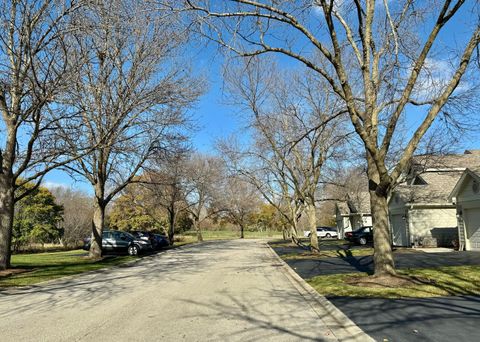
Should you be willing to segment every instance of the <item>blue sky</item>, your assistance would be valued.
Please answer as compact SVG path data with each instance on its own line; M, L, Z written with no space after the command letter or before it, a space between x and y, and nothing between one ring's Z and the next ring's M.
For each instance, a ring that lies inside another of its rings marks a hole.
M241 122L238 116L238 109L225 103L222 88L222 69L223 57L215 50L215 46L211 45L201 47L197 46L188 48L186 58L192 60L192 69L197 73L203 74L208 81L205 85L207 91L201 98L191 113L199 129L192 135L192 145L197 150L205 153L214 152L215 141L220 138L227 137L241 128ZM444 32L441 38L444 44L462 46L462 41L466 39L464 32L466 27L463 16L459 16L450 24L450 28ZM60 171L53 171L45 177L44 184L48 186L59 185L66 185L92 193L91 185L81 182L75 182L67 175ZM455 148L459 153L465 149L480 149L480 137L478 133L474 133L469 136L463 137L462 143ZM286 61L282 59L281 64L290 67L298 64L291 61ZM410 124L415 124L412 120Z

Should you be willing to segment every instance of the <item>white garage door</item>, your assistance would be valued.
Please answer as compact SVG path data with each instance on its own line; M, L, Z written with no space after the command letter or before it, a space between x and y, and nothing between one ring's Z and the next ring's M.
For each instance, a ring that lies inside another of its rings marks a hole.
M466 237L470 243L470 250L480 250L480 207L478 208L472 208L464 210L464 218L466 234Z
M400 214L398 215L392 215L391 218L391 223L393 238L393 245L398 246L408 246L407 235L405 221L402 216L404 216Z

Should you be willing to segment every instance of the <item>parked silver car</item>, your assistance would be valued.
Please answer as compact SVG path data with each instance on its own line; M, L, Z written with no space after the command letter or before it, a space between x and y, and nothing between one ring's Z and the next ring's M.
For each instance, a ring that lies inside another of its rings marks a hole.
M316 228L316 233L318 238L337 238L338 236L337 229L334 227L325 227L321 226ZM310 237L311 233L310 231L304 231L304 236L306 237Z

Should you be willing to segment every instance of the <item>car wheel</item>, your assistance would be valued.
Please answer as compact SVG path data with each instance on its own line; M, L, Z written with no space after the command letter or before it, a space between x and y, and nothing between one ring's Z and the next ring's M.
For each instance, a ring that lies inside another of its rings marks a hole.
M360 239L359 237L359 241L358 239L360 245L366 245L367 241L365 237L361 237Z
M128 253L130 256L134 256L138 255L138 247L134 245L132 245L128 247Z
M331 238L331 234L328 233L324 236L327 238Z

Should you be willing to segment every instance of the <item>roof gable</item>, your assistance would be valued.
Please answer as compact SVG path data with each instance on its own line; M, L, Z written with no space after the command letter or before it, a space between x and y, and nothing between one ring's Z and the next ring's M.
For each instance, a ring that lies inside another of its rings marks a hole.
M480 183L480 168L476 169L469 169L467 168L463 173L461 177L458 181L454 188L451 192L449 196L449 200L452 200L460 195L467 185L470 180L474 180Z

